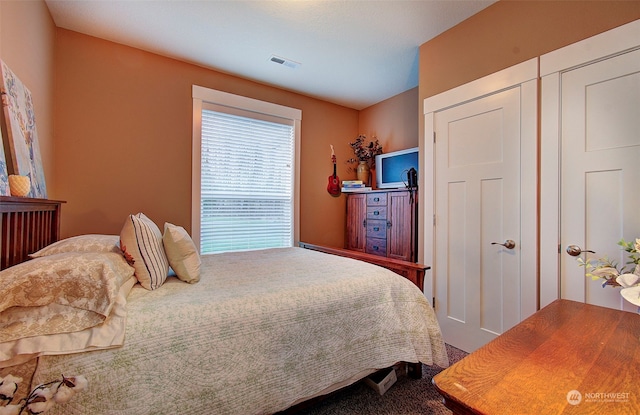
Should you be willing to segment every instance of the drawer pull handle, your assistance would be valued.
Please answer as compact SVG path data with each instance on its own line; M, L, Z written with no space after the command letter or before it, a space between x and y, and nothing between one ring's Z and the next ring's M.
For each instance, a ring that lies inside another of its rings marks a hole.
M375 197L373 200L375 201L373 202L379 202L380 200L380 198L379 197Z
M373 227L373 230L377 232L378 230L379 232L379 227Z
M378 251L379 249L379 247L377 246L373 246L373 250Z
M374 216L378 216L380 214L379 211L374 211L373 214Z

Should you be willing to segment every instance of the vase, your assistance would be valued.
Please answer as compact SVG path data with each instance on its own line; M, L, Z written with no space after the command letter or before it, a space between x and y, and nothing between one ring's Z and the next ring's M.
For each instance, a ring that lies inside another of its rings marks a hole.
M356 174L357 172L357 179L361 181L366 185L370 184L369 183L370 172L370 168L367 161L360 161L357 167Z
M14 196L24 197L28 195L30 191L30 179L28 176L14 175L9 175L8 179L9 183L10 191L11 195Z

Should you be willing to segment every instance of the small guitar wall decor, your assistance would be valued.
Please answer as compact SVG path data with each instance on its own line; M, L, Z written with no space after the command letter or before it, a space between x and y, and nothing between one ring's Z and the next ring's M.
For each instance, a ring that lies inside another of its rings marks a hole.
M331 149L331 157L333 165L333 174L328 177L328 181L327 188L328 193L333 196L340 196L340 180L336 173L336 158L334 150L333 145L330 145Z

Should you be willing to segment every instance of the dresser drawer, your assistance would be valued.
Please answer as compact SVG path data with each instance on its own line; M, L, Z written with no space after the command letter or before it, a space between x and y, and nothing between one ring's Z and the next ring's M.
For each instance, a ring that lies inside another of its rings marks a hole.
M377 238L386 239L387 231L387 222L383 220L367 220L366 227L366 234L367 238Z
M387 207L385 206L369 206L367 207L366 216L367 220L385 220L386 222L387 216Z
M383 256L387 256L387 252L386 243L387 245L386 239L372 238L368 237L366 241L366 247L365 252L371 254Z
M368 192L361 192L347 193L347 213L345 245L348 249L380 256L412 262L417 261L417 237L417 195L406 190L399 189L397 190L376 190Z
M380 205L386 206L387 204L387 193L375 193L371 194L367 194L367 206L382 206Z

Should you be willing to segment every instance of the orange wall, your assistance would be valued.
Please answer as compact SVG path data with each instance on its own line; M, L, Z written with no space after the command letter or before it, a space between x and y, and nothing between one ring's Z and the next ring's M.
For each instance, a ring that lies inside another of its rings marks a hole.
M418 146L418 87L409 90L360 111L359 116L359 129L360 133L366 134L368 138L377 137L382 145L384 152L389 152Z
M68 201L64 209L63 236L92 232L118 233L127 214L142 211L159 224L169 221L190 229L191 193L192 84L198 85L302 109L301 167L301 241L342 246L344 238L344 197L334 199L326 192L327 178L332 172L329 144L335 144L338 158L344 160L349 156L348 140L357 135L358 111L347 108L121 45L58 28L56 43L55 176L59 186L58 197ZM339 165L338 176L345 177L344 165Z
M423 99L559 48L640 18L640 1L535 1L503 0L497 2L430 41L421 45L419 55L419 99L421 109Z

